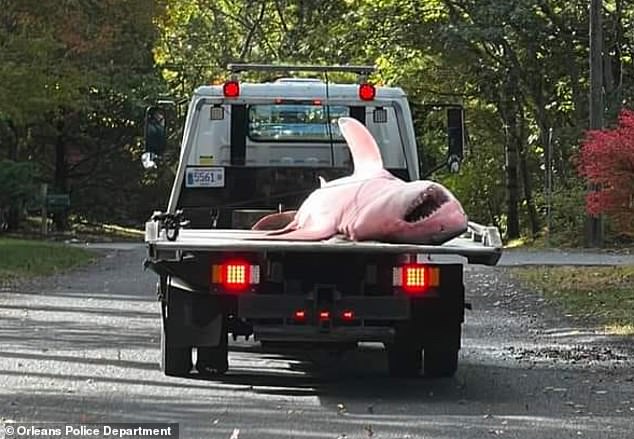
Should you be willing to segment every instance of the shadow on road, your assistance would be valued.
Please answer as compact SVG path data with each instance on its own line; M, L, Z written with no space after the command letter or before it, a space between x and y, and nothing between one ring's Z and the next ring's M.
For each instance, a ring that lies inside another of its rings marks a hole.
M165 377L158 368L160 326L152 276L138 275L138 254L133 252L121 261L105 260L106 270L96 269L32 291L0 292L0 403L4 417L41 422L179 422L186 433L180 437L229 438L236 427L242 430L240 439L316 438L421 437L438 438L499 436L543 439L558 437L624 437L632 423L614 408L631 397L632 381L623 381L606 390L609 374L597 373L585 355L608 356L604 351L589 351L587 347L553 350L526 337L527 326L520 325L521 317L503 301L514 303L520 299L493 293L508 290L499 277L471 272L476 310L468 317L459 372L451 379L395 379L388 377L385 351L377 345L363 345L360 350L336 354L319 351L305 353L269 351L254 342L235 342L230 347L230 373L214 379ZM567 342L568 332L561 329L547 336ZM541 312L539 308L530 308L530 314Z

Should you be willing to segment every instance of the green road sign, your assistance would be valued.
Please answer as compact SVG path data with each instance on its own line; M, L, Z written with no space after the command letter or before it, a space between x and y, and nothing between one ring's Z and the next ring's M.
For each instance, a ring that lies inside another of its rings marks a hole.
M70 194L48 194L47 197L47 209L51 210L51 211L68 209L70 206Z

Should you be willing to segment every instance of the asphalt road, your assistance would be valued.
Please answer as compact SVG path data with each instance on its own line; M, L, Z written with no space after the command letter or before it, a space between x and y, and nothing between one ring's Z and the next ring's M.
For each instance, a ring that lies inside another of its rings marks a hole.
M74 422L179 422L182 438L270 439L291 438L544 438L634 438L634 353L630 340L611 339L591 330L575 327L559 312L550 308L533 293L519 289L509 281L504 268L469 267L467 274L468 297L475 309L468 313L459 370L454 379L392 379L387 376L384 354L376 345L366 345L361 351L340 356L316 353L306 359L264 353L256 342L235 342L230 353L231 374L217 380L196 380L165 377L157 368L159 321L152 274L141 272L143 249L134 246L111 249L99 263L70 274L0 292L0 416L3 421Z

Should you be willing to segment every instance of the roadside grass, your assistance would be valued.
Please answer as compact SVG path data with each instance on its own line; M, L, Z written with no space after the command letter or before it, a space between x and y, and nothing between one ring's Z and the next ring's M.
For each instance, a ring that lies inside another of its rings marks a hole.
M71 217L69 223L69 230L64 232L59 232L51 231L48 236L50 239L61 240L70 240L74 239L82 241L93 242L135 241L139 242L143 241L145 231L124 226L107 224L97 224L88 222L77 218ZM18 237L31 237L36 238L41 236L41 218L37 217L27 217L23 222L18 233L13 233ZM52 228L52 221L49 220L49 228Z
M76 234L81 236L106 238L111 240L142 241L144 237L145 231L117 225L103 224L91 224L84 222L77 222L73 224L72 231Z
M15 280L39 276L51 275L57 272L89 263L95 259L95 254L87 250L56 243L8 238L0 238L0 286Z
M620 335L634 335L634 266L620 266L598 267L593 266L577 267L569 267L531 267L513 268L512 273L526 285L541 291L547 300L561 307L565 312L583 320L590 321L603 325L607 332Z

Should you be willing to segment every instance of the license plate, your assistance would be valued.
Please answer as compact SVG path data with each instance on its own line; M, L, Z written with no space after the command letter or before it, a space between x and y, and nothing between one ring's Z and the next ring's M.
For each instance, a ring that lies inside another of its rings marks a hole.
M186 173L186 188L198 188L221 187L225 187L225 182L224 167L198 167L196 168L187 168Z

